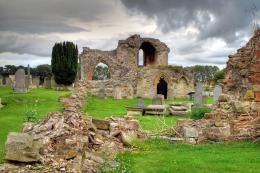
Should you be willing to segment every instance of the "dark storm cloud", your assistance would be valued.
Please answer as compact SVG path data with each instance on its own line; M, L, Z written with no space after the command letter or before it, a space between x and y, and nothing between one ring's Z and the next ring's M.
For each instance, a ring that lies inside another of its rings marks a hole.
M71 1L67 0L53 0L49 1L41 0L0 0L0 31L11 31L21 33L41 33L60 32L58 33L85 31L89 29L80 27L77 26L73 26L71 21L83 21L81 22L95 21L99 20L99 15L107 13L111 10L110 6L114 4L109 3L99 0L91 1L93 0L75 0Z
M158 27L160 27L163 32L167 33L167 32L176 30L182 27L187 27L191 26L196 27L200 31L199 35L199 39L206 39L211 37L222 38L229 42L234 42L237 38L237 32L247 34L243 32L253 26L252 25L254 20L260 18L259 10L260 6L260 0L121 0L126 7L130 9L130 12L139 13L146 15L148 17L153 18L157 21Z

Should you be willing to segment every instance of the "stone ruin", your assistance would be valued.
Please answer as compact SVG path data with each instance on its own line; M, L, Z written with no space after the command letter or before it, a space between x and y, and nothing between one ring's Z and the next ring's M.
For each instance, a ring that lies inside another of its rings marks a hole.
M204 118L196 121L188 120L179 121L176 128L177 136L182 137L187 141L193 143L198 143L212 141L222 141L245 140L245 139L256 140L260 140L260 30L256 30L254 35L245 46L239 49L235 55L229 56L225 77L225 78L222 84L224 94L218 95L218 100L213 107L213 112L209 113L206 113Z
M86 83L89 91L93 94L99 96L99 81L92 80L95 69L98 63L105 63L109 69L109 79L103 81L105 88L105 96L111 96L120 99L124 97L134 98L135 97L143 97L152 98L158 94L163 94L165 98L183 97L187 97L187 93L193 90L193 73L191 69L185 69L181 67L168 65L168 57L169 49L166 44L157 39L149 38L143 38L138 35L134 35L124 40L119 40L117 48L111 51L103 51L84 47L80 56L81 72L81 80ZM141 51L144 55L139 55Z
M87 92L85 84L78 83L78 87L74 89L73 94L69 97L60 98L60 100L64 105L64 112L53 112L48 114L47 117L42 120L38 123L25 123L23 127L22 133L9 133L5 146L4 158L7 162L0 166L0 172L9 172L16 173L24 172L28 173L33 172L70 172L74 173L89 172L99 172L103 165L114 169L119 164L114 160L117 153L120 151L126 150L131 141L132 140L143 135L139 130L139 125L138 121L128 117L111 118L104 120L93 119L83 114L80 110L85 100L85 96Z

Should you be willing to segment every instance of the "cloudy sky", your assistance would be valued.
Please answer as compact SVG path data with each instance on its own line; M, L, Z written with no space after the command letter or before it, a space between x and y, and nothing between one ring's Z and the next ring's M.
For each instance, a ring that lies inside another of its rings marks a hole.
M57 42L69 40L77 44L81 53L83 46L99 49L108 50L116 48L119 39L124 39L133 34L139 34L143 37L150 37L157 38L164 42L170 47L171 51L169 55L169 64L176 64L186 66L197 64L203 64L216 65L220 67L224 67L227 60L227 56L234 53L239 48L245 44L253 33L253 29L256 23L260 23L260 0L0 0L0 67L7 64L22 65L26 65L29 63L32 67L41 64L50 63L52 46Z

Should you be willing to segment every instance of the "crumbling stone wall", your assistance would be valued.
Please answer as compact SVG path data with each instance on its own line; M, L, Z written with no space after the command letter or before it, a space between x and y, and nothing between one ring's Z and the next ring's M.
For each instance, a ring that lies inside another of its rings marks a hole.
M171 66L168 66L168 57L169 49L166 44L157 39L149 38L141 38L140 35L134 35L124 40L119 40L117 48L111 51L103 51L84 47L81 56L80 54L81 72L81 80L84 80L88 85L88 89L93 95L98 95L99 86L100 82L92 80L93 75L97 64L102 63L106 64L108 66L110 79L103 81L105 86L105 96L113 96L119 89L122 94L122 97L133 97L138 96L152 98L157 94L157 85L161 77L167 82L168 88L168 98L179 97L186 97L186 95L193 87L193 77L192 72L184 69L177 71ZM144 66L139 65L139 49L144 49ZM174 93L174 89L179 91Z
M224 85L224 92L234 97L234 99L238 99L243 100L245 95L248 90L253 90L256 86L260 84L260 30L257 30L254 35L245 46L239 49L235 55L230 55L227 64L225 79L223 83ZM255 91L255 98L256 96L258 100L260 97L259 91Z

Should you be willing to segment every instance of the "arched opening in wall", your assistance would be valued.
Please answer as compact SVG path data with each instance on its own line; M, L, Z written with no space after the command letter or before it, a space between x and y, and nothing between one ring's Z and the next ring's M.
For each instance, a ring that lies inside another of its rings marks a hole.
M110 74L108 65L107 65L103 63L98 63L95 68L93 75L92 80L105 80L110 78Z
M151 65L155 63L155 49L153 45L151 43L147 42L143 42L141 46L140 47L138 57L138 65L141 66Z
M157 94L161 94L165 96L164 97L166 100L167 98L168 85L167 82L163 79L165 78L160 78L159 83L157 85Z

